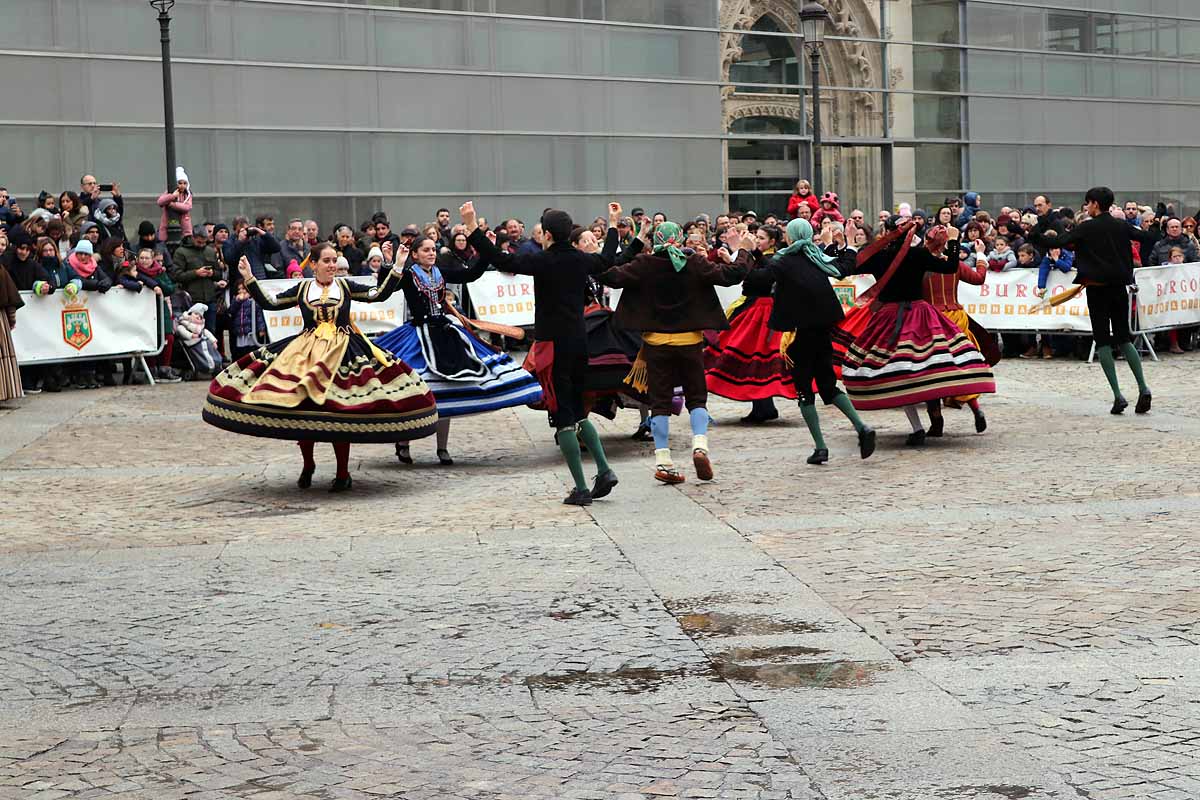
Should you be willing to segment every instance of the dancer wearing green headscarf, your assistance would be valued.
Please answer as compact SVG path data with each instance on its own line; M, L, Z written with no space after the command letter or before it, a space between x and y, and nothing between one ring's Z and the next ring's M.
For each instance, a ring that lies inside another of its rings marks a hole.
M649 396L651 410L650 427L655 443L655 478L665 483L680 483L686 479L673 463L669 445L669 424L675 387L682 386L691 423L693 463L698 479L711 480L713 476L707 433L709 421L703 354L703 330L729 328L714 286L736 286L746 274L753 241L747 237L737 253L724 255L728 263L715 264L698 254L682 249L684 238L679 225L669 221L658 224L653 237L653 252L640 254L629 263L609 270L597 277L602 284L623 289L616 313L616 324L628 330L643 331L643 346L626 382Z
M806 461L810 464L823 464L829 460L829 452L823 436L815 404L814 385L826 405L834 405L846 416L857 432L861 458L866 459L875 451L876 432L861 420L847 396L837 387L833 364L831 331L845 316L830 281L854 270L857 254L853 247L844 247L831 256L813 240L813 229L808 221L797 218L788 224L786 233L789 244L762 268L751 273L746 280L768 280L774 283L774 304L769 324L772 329L784 332L782 347L792 372L802 415L814 441L814 452ZM852 240L854 229L850 222L845 233L846 240Z

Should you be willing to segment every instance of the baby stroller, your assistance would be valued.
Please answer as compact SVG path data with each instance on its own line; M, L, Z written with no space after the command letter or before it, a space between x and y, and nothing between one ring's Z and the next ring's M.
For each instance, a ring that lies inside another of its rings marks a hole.
M177 345L173 351L172 362L171 366L178 370L184 381L206 380L205 375L209 374L197 360L195 354L177 338ZM171 297L170 302L172 319L171 326L173 331L180 317L190 308L194 305L191 294L183 290L178 290Z

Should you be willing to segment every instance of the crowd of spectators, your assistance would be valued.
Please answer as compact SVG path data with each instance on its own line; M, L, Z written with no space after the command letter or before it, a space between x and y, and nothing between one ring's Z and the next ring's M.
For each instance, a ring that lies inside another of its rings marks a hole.
M395 225L382 210L356 225L297 218L280 221L268 213L222 221L194 220L190 177L179 167L174 189L159 196L160 220L127 221L120 183L102 184L91 174L81 176L78 191L41 192L32 208L24 208L0 186L0 263L20 289L38 294L121 291L154 293L163 307L165 348L152 365L156 380L174 382L185 376L204 378L232 359L268 340L264 315L243 287L236 265L244 255L257 279L311 276L306 260L313 245L324 239L336 244L341 274L377 281L391 268L394 255L426 237L437 243L441 262L474 262L475 254L467 243L468 232L445 207L437 209L431 222ZM704 212L681 222L689 247L715 258L726 241L763 230L763 242L783 241L782 229L791 218L809 219L817 234L845 244L845 222L854 220L854 246L865 247L893 216L960 228L963 259L984 259L992 271L1035 270L1043 290L1052 273L1072 270L1072 253L1058 249L1042 250L1027 241L1030 230L1049 217L1070 225L1082 218L1080 211L1055 206L1042 194L1023 208L1002 207L994 214L984 209L983 198L975 191L949 198L932 212L904 203L880 211L869 220L860 208L844 211L837 193L814 194L808 180L798 181L784 211L759 215L753 210L733 210L711 216ZM1147 206L1131 200L1110 210L1133 225L1155 233L1154 247L1133 246L1136 265L1200 262L1196 215L1182 217L1168 205ZM135 379L131 363L102 360L22 369L26 393L97 387ZM502 251L527 252L541 247L541 228L510 217L493 226L480 219ZM1020 356L1052 358L1063 337L1023 338ZM578 229L573 239L581 247L594 247L606 234L607 220L601 216ZM622 247L632 241L647 213L636 208L617 225ZM456 300L470 312L469 289L454 286ZM1182 352L1191 339L1170 335L1171 352ZM650 213L653 223L667 219L663 212Z

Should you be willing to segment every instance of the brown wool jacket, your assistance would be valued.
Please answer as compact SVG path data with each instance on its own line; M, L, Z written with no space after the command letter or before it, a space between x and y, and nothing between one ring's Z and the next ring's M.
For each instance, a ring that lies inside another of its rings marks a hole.
M627 264L613 267L596 278L605 285L623 289L616 311L615 324L622 328L647 333L676 333L727 329L729 325L714 286L734 286L742 281L750 267L750 253L742 249L733 264L713 263L697 253L690 255L683 270L676 271L668 257L649 254L640 254Z

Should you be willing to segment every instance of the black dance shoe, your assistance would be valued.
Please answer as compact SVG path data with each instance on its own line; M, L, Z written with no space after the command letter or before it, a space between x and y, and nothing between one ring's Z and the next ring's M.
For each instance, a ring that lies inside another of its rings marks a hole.
M1115 399L1110 412L1113 415L1121 415L1128 406L1128 401L1123 396L1119 396Z
M1152 399L1152 395L1150 391L1147 391L1140 393L1135 407L1135 414L1145 414L1151 410Z
M865 460L871 456L875 450L876 446L876 434L875 430L869 427L865 427L858 435L860 454L861 458Z
M302 489L306 489L310 488L312 484L312 480L315 469L303 469L297 481L298 488Z
M926 442L927 433L923 429L909 434L906 440L906 446L913 447L918 447L923 446Z
M413 460L410 454L410 450L407 445L397 444L395 447L395 453L398 460L401 464L409 465L413 464Z
M438 449L436 453L439 463L444 466L450 466L454 464L454 462L447 449Z
M598 499L608 496L617 485L619 481L614 471L609 469L596 476L591 492L591 499Z
M332 493L339 493L349 491L352 487L352 477L348 476L344 478L336 478L332 483L329 491Z
M807 459L807 463L811 465L819 465L828 462L829 458L829 452L827 448L816 448L813 452Z
M981 411L975 414L975 429L977 433L984 433L987 429L987 419Z
M563 504L567 505L582 506L591 506L593 498L592 495L588 490L575 488L571 492L564 500Z
M648 425L639 425L637 429L631 437L632 440L640 442L653 442L653 435Z
M944 416L935 416L931 418L929 427L927 431L927 437L942 438L944 433Z

